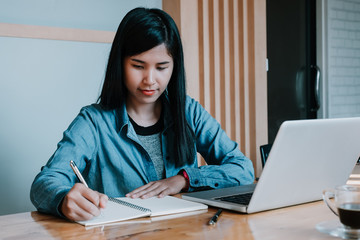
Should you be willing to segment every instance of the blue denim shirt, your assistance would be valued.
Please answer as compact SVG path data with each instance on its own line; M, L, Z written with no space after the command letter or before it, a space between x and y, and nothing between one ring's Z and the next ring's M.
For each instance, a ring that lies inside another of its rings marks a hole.
M70 166L70 160L74 160L90 188L112 197L120 197L133 190L149 182L158 180L154 166L148 154L142 146L128 117L125 105L117 109L111 110L104 110L98 103L83 108L64 133L63 138L59 143L57 149L42 170L36 177L32 185L30 196L35 207L40 211L62 216L58 209L63 198L77 181L76 177ZM166 178L176 175L183 169L187 172L190 182L189 191L205 188L221 188L252 183L254 179L254 170L251 161L241 153L236 143L229 139L216 120L197 102L187 96L186 105L186 118L194 133L196 139L195 148L204 158L207 165L198 167L197 156L193 156L191 163L178 168L168 160L174 158L172 149L174 136L172 119L167 99L163 97L164 115L164 128L161 134L162 149Z

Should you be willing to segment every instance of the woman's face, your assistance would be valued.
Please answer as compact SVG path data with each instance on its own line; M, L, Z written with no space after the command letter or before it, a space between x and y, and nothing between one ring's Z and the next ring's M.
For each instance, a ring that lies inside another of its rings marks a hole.
M125 57L124 62L125 85L128 91L127 101L129 101L133 104L139 105L155 103L166 89L171 77L173 70L173 58L168 53L165 44L161 44L145 52L133 56Z

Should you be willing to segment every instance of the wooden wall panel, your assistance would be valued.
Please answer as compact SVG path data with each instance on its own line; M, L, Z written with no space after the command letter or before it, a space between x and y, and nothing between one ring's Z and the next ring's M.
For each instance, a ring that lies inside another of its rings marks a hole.
M181 33L183 41L189 93L193 97L197 99L220 123L231 139L239 143L241 151L253 161L256 171L256 176L261 174L261 164L259 150L259 146L267 143L267 109L266 58L266 0L163 0L163 9L173 15ZM188 51L188 44L198 51ZM185 24L184 19L192 24ZM195 56L198 61L193 61ZM192 60L191 64L186 62Z

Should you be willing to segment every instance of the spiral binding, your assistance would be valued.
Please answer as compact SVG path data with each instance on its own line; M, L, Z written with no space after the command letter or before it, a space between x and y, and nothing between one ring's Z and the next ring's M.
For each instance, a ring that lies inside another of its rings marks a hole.
M116 203L132 208L143 212L151 212L151 210L147 208L142 207L128 202L121 200L115 198L109 197L109 200Z

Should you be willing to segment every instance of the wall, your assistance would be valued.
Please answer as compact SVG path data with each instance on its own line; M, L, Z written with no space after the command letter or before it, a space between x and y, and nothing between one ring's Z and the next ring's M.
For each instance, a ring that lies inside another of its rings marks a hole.
M146 1L136 0L109 0L105 1L95 0L0 0L0 179L0 215L35 210L29 199L29 191L33 179L55 150L63 132L78 113L81 107L96 102L104 76L104 72L110 47L109 37L99 37L106 40L95 40L100 35L114 32L125 13L131 9L138 6L157 7L162 8L161 0L150 0ZM58 38L63 39L65 34L65 40L55 40ZM35 38L28 37L35 34ZM14 31L16 36L11 35Z
M337 117L360 116L360 1L346 1L342 0L338 1L333 0L328 2L328 32L329 40L328 44L329 70L329 117Z
M322 86L323 90L322 101L325 105L320 114L324 117L334 118L341 117L349 117L360 116L360 0L321 0L318 4L318 9L320 9L321 22L319 26L319 46L323 45L320 54L319 63L322 69Z

